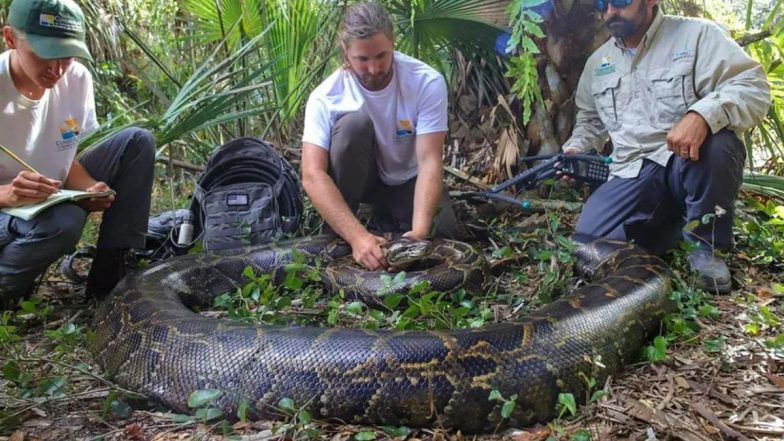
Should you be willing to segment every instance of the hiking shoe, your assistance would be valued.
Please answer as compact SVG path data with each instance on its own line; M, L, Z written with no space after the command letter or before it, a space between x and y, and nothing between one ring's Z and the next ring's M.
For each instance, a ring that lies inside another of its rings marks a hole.
M130 266L133 261L133 251L125 248L98 248L92 261L92 265L88 274L86 283L85 294L88 299L93 298L99 300L105 297L129 271Z
M687 259L692 271L698 274L698 287L706 291L714 293L728 293L731 289L731 276L728 268L723 260L715 256L711 250L703 249L700 249L690 252Z

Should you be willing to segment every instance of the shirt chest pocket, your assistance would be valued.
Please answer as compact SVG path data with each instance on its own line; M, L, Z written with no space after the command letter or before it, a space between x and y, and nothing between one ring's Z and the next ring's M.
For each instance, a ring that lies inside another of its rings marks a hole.
M619 96L620 76L612 76L614 77L601 78L595 79L591 85L591 91L596 109L602 122L607 129L611 130L617 127L618 123L618 112Z
M691 66L687 63L679 63L669 67L651 70L648 74L648 85L652 96L655 102L655 106L651 106L654 122L669 128L683 117L688 110L690 104L694 102L691 78Z

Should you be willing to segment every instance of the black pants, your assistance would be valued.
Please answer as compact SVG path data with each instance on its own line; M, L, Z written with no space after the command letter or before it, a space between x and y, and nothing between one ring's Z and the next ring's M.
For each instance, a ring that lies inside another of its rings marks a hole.
M97 246L101 248L143 248L147 229L152 184L154 160L154 141L149 132L140 129L131 128L122 131L107 141L83 154L78 160L94 178L107 184L118 193L112 205L103 215ZM45 271L52 262L72 250L80 238L88 213L75 203L62 203L48 209L28 222L0 212L0 300L23 296L31 290L36 277Z
M745 154L744 146L734 133L725 129L713 135L709 135L700 149L699 161L685 160L673 154L666 167L645 159L639 176L635 178L615 178L600 186L589 198L576 225L576 232L623 241L634 241L651 252L661 255L684 238L700 243L700 247L727 250L733 246L732 229L734 214L734 203L741 183ZM708 223L702 224L703 215L717 212L717 206L725 214L710 218Z

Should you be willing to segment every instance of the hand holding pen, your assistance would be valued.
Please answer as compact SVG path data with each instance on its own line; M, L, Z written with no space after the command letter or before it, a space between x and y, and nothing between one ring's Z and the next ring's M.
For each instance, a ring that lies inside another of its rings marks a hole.
M0 185L0 206L14 207L39 202L46 199L52 194L58 192L62 185L61 181L48 178L40 174L32 167L8 149L0 145L0 150L19 164L26 169L18 173L16 177L9 183L4 185Z

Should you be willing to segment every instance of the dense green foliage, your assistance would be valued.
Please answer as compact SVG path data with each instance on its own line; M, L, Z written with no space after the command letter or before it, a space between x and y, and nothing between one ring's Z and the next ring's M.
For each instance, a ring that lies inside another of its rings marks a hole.
M139 0L128 1L104 0L97 2L81 2L90 25L90 45L98 61L93 67L98 87L99 112L105 131L86 141L85 146L101 140L103 135L133 123L152 129L161 147L184 146L191 160L200 161L214 147L230 137L251 134L279 141L285 145L297 145L304 101L312 88L341 63L337 34L348 0L277 0L265 3L258 0L188 0L183 2ZM397 24L397 48L425 60L442 71L452 83L462 83L459 77L470 73L480 78L472 84L490 97L504 92L503 74L510 76L511 90L520 100L520 118L527 123L534 101L542 99L538 73L541 42L547 38L543 18L533 11L544 0L517 0L497 3L478 0L385 0ZM739 41L747 41L746 49L764 65L773 86L775 101L766 121L748 135L747 142L780 157L784 128L784 52L784 22L781 18L782 0L751 0L733 3L734 10L720 2L707 2L700 5L685 1L665 0L662 7L668 12L721 18ZM496 38L507 30L511 36L505 50L512 56L507 61L497 53ZM472 69L455 70L458 57L476 66ZM509 26L491 20L505 8ZM0 21L5 16L10 0L0 0Z
M297 146L305 98L314 86L342 63L337 42L338 25L347 4L342 0L223 0L102 0L93 2L80 1L90 22L90 46L98 61L90 67L95 75L98 110L103 129L84 143L85 147L128 125L141 125L154 131L162 155L201 163L217 145L242 134L277 140L283 146ZM312 268L294 264L282 288L272 286L268 277L247 272L247 284L216 299L215 306L231 318L268 323L403 329L444 329L480 326L494 321L512 319L574 287L567 215L548 212L544 226L528 233L517 230L509 219L486 224L490 244L485 253L496 261L515 261L483 296L472 297L463 292L438 294L421 285L405 295L390 296L376 308L321 291ZM541 0L506 1L511 24L490 23L487 18L496 2L485 0L385 0L397 24L398 48L428 61L444 73L451 85L466 83L459 78L467 73L455 68L458 58L474 63L484 95L516 94L520 120L527 122L534 101L541 100L537 62L547 29L536 15L521 8L542 4ZM0 409L0 426L18 427L27 408L56 401L79 389L83 376L95 376L85 362L84 347L90 336L84 325L65 320L42 333L41 351L30 353L26 333L52 321L53 306L38 297L0 315L1 377L16 399L33 400L19 408ZM774 103L765 121L746 135L751 157L771 156L767 171L783 175L784 103L784 0L711 1L695 3L681 0L664 0L666 12L719 18L766 70L774 90ZM774 176L748 174L744 189L767 196L743 198L735 229L741 250L735 258L751 269L745 273L780 272L784 263L784 181ZM721 337L696 340L701 327L719 315L717 300L693 288L681 249L668 256L679 276L675 294L682 308L666 320L666 327L643 353L651 363L666 361L676 345L700 345L707 354L723 355L728 343ZM744 308L743 333L773 355L784 358L784 336L781 332L780 303L760 302L759 293L744 289L732 300ZM290 438L305 439L319 437L319 431L299 403L278 403L285 420L273 430ZM215 391L195 391L191 404L197 418L184 416L174 424L190 424L224 418L210 409ZM120 395L132 395L113 387L105 399L102 417L126 417L131 411ZM562 417L577 414L577 406L596 402L605 392L586 375L589 403L575 403L574 396L561 396ZM512 36L509 49L515 55L506 62L493 47L497 37L507 30ZM517 398L491 394L489 398L511 413ZM181 183L166 169L170 182L162 186L182 199ZM390 436L407 436L409 428L379 428ZM774 275L769 284L779 298L784 289ZM4 22L10 0L0 0L0 22ZM354 439L375 439L375 431L360 431ZM570 439L557 424L553 427L558 439ZM503 90L505 72L514 84L511 90ZM591 438L578 430L571 439ZM246 420L242 406L236 417ZM315 218L309 210L306 223Z

